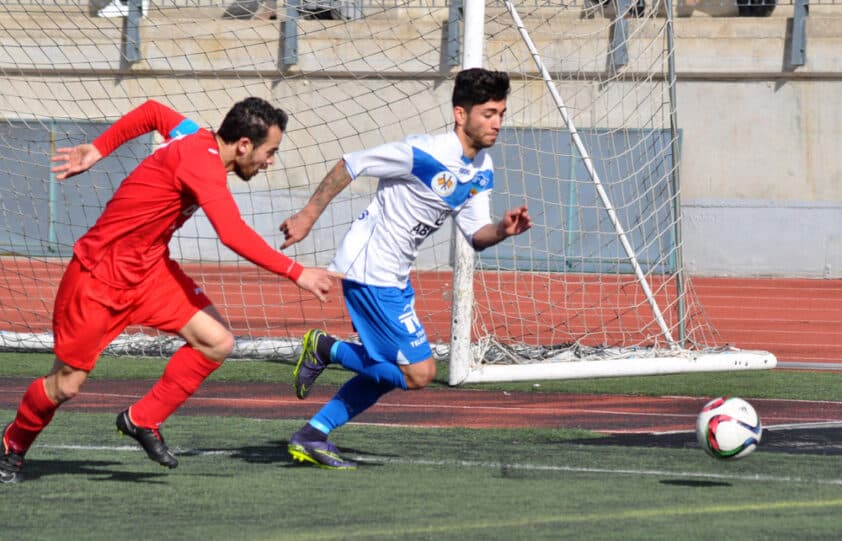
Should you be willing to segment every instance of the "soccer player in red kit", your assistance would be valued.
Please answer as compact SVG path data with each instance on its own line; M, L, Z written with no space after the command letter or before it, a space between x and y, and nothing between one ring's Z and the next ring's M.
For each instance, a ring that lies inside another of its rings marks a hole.
M117 416L117 429L138 441L152 460L172 469L179 462L166 445L159 427L231 353L235 340L225 321L199 286L170 258L168 246L171 236L201 207L225 246L257 265L289 279L323 301L334 281L333 274L321 268L306 268L269 246L242 218L227 185L227 174L231 172L246 181L272 164L288 122L287 113L258 98L248 98L233 105L216 133L202 128L172 109L150 100L119 119L92 143L59 149L53 159L59 181L85 171L126 141L156 129L166 141L121 183L94 226L78 240L59 287L53 313L56 361L47 376L36 379L25 391L14 420L3 429L0 462L0 483L22 481L23 457L39 434L48 424L59 406L76 395L105 347L129 325L143 325L179 335L187 342L171 357L162 376L145 396Z

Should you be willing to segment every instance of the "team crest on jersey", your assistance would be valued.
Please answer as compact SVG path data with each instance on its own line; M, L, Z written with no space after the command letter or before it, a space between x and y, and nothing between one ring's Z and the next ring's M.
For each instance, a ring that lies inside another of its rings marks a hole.
M457 181L453 174L448 171L443 171L435 177L434 176L431 186L434 192L443 197L447 197L453 193L457 185Z

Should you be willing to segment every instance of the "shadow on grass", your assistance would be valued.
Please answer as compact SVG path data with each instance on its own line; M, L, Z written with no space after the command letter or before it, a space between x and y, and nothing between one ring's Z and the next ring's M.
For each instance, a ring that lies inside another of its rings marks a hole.
M117 461L92 461L60 460L27 460L24 472L24 477L27 482L54 475L76 475L88 477L91 481L110 481L148 483L160 483L169 475L167 470L163 468L158 472L135 472L113 469L112 466L125 467L125 463Z
M234 459L241 460L250 464L278 464L284 467L314 467L310 465L294 461L287 451L289 440L273 440L259 445L243 446L238 448L224 449L196 449L177 453L179 457L198 456L210 454L225 454ZM381 457L384 462L397 456L392 454L374 453L368 450L363 451L352 447L338 446L339 451L344 455L365 455L365 460L355 459L361 467L380 466L385 465L377 460Z
M598 438L588 438L569 440L562 443L578 445L621 446L652 448L671 448L675 449L692 448L698 448L695 433L648 434L646 433L636 433L632 434L614 434Z
M672 479L665 480L661 480L659 483L669 485L686 487L699 488L724 487L729 487L733 485L727 482L700 480Z
M815 427L779 428L764 429L759 447L765 452L776 452L821 455L842 455L842 427L830 426L819 426ZM615 434L600 438L570 440L563 443L582 445L605 445L653 448L699 448L696 438L695 432L664 434Z

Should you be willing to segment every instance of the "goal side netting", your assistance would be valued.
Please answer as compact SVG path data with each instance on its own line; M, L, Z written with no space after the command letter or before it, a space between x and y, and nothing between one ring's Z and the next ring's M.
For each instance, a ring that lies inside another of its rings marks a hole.
M485 25L484 57L491 66L515 74L516 84L509 102L508 125L498 147L498 175L495 180L497 214L522 201L528 203L536 225L528 234L476 257L462 246L457 250L450 383L659 374L680 372L772 368L777 362L769 352L744 351L721 342L699 303L683 265L679 171L680 133L677 122L671 4L658 2L648 7L619 0L606 9L595 5L575 27L559 24L560 13L517 5L507 0L504 10L487 10L488 15L465 23Z

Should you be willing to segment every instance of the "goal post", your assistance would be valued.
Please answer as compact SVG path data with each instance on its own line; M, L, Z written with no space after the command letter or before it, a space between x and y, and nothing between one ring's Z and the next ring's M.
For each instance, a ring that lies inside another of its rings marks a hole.
M119 116L152 97L208 128L216 128L233 103L252 94L270 100L291 113L276 165L244 184L232 178L229 185L245 221L275 247L284 243L278 224L303 206L320 180L342 154L420 133L438 133L452 129L452 79L461 68L481 66L510 73L512 89L502 131L491 152L495 162L493 215L526 202L535 225L530 231L477 254L448 226L427 237L411 276L419 313L438 361L450 363L450 383L773 367L774 355L742 351L722 342L698 298L681 260L680 209L677 175L680 132L676 124L670 6L658 1L642 10L628 1L464 0L459 7L447 0L300 0L283 4L231 0L65 1L9 0L0 4L0 193L0 350L50 351L52 302L75 241L91 226L122 179L161 142L152 134L130 141L86 173L59 183L49 172L54 149L90 141ZM307 328L319 327L344 340L357 338L338 292L324 305L285 280L256 268L223 246L201 210L174 235L169 252L206 291L238 337L234 357L294 361ZM305 265L327 265L350 223L365 209L377 187L376 179L358 179L331 204L306 239L285 252ZM107 349L114 355L170 355L181 343L179 338L132 326Z
M471 348L473 315L474 291L475 253L454 222L453 227L454 249L453 276L453 302L451 318L451 329L449 359L449 383L456 386L470 377L474 356ZM464 9L464 35L462 69L483 67L483 58L485 37L484 33L485 5L484 0L465 0L463 5Z

